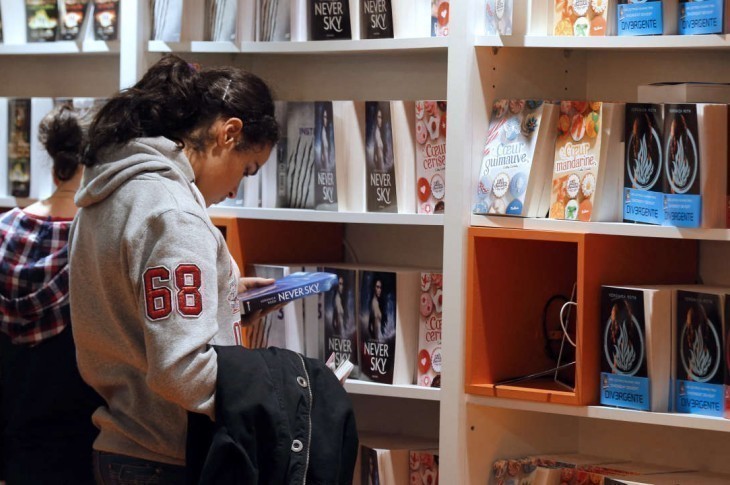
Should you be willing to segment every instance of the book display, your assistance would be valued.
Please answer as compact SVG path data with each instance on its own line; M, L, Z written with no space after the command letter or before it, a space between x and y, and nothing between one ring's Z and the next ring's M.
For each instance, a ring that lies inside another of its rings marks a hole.
M355 367L344 385L355 406L363 447L354 483L483 483L530 483L676 484L726 483L730 467L718 451L729 445L727 342L730 277L728 151L727 28L725 2L561 0L522 2L499 0L312 1L65 1L46 11L43 2L0 0L3 39L0 49L0 207L26 204L54 187L42 177L45 158L34 153L38 116L60 97L105 96L134 82L165 51L206 66L234 64L261 75L274 89L281 138L257 176L245 178L228 203L209 208L245 275L324 271L336 275L328 291L294 301L240 332L240 341L251 346L281 345L337 365L347 361ZM365 435L376 432L428 439L422 446L407 440L367 441Z

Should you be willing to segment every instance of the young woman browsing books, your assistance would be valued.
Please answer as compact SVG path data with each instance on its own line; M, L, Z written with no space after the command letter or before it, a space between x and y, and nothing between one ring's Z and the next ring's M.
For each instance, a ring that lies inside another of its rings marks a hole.
M167 56L154 65L135 86L112 97L96 116L90 128L85 178L76 200L80 208L71 236L71 305L79 367L85 380L108 402L94 413L93 422L101 430L93 448L97 483L115 483L120 479L169 484L184 482L187 410L214 418L217 357L210 344L236 345L236 329L241 319L237 294L247 288L268 284L271 280L240 278L222 236L209 219L205 208L235 194L242 177L255 174L265 162L279 135L270 88L258 77L236 68L195 69L178 57Z
M76 365L68 298L68 236L72 220L77 210L73 200L82 176L80 161L82 148L85 144L85 124L73 107L63 105L54 109L41 123L39 132L41 141L52 158L52 171L57 188L49 198L35 203L24 209L14 209L0 216L0 479L11 485L54 483L92 484L92 443L97 433L91 422L91 414L102 402L98 395L82 381Z

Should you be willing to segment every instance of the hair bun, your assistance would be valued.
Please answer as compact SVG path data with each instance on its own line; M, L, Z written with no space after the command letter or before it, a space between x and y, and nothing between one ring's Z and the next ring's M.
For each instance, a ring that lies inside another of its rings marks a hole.
M53 168L54 174L60 181L66 181L73 177L79 165L82 151L85 147L86 141L85 130L81 122L79 113L67 105L60 105L55 108L47 115L42 120L39 127L39 140L53 160Z

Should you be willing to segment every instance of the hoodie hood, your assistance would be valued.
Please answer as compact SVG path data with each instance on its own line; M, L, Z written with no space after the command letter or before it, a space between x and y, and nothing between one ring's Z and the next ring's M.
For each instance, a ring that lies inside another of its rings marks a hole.
M183 152L175 142L163 137L135 139L127 144L114 147L103 152L97 164L85 169L81 187L75 199L76 205L81 208L91 206L105 200L120 187L131 179L154 172L159 176L190 184L194 181L194 174L191 164Z

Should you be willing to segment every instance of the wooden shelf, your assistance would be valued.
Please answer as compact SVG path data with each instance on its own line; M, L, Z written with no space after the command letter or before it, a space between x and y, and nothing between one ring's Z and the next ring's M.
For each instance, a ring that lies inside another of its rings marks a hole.
M215 206L208 209L211 216L235 217L243 219L319 222L368 224L387 224L429 226L443 226L443 215L439 214L432 215L420 214L374 213L337 212L296 209L280 209L246 208Z
M250 41L242 42L239 46L232 42L210 42L198 41L176 42L148 41L148 52L216 53L269 54L326 54L349 53L378 53L433 50L446 52L449 38L443 37L432 38L375 39L361 40L344 40L293 42L254 42Z
M653 49L679 50L690 49L718 49L730 47L730 37L726 35L695 35L629 36L583 37L555 36L520 35L502 36L495 35L491 36L476 36L475 41L475 47L516 47L539 48L572 49Z
M365 395L412 399L435 401L440 401L440 394L441 390L437 388L430 388L412 385L408 386L404 385L392 385L349 379L346 381L345 388L348 393Z
M467 395L467 403L472 405L490 407L520 411L536 412L570 416L654 425L725 432L730 432L730 421L723 418L687 414L667 413L658 413L615 408L600 406L576 406L502 398Z
M82 42L64 41L36 43L20 44L0 44L0 55L59 55L82 54L119 54L119 41L99 41L91 40Z
M644 224L601 222L587 222L547 219L543 218L526 218L503 216L478 215L471 214L471 225L477 227L484 227L554 231L572 233L664 238L703 240L716 240L721 241L730 240L730 229L691 229L663 226L656 226Z

